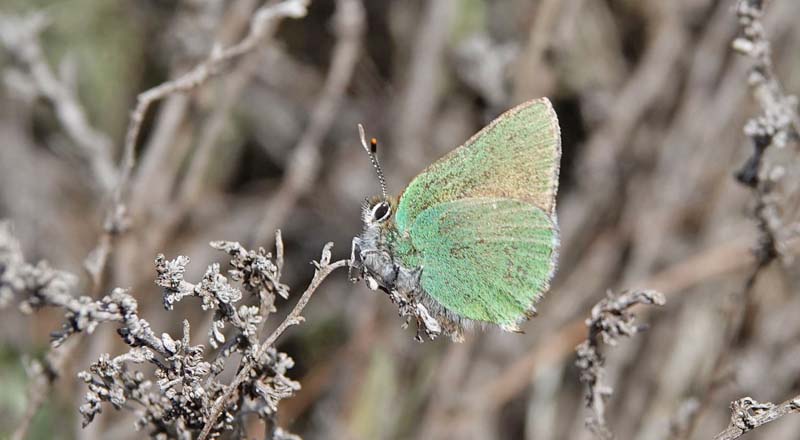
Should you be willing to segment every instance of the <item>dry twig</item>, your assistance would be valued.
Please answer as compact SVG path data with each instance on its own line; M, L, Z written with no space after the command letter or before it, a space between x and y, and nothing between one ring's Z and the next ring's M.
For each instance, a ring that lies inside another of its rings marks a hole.
M321 160L319 150L324 137L329 130L353 73L361 46L361 41L365 26L365 11L361 0L338 0L333 22L337 41L333 51L332 62L320 98L311 114L309 123L288 161L288 166L281 184L276 193L265 202L263 218L256 229L255 243L264 243L274 229L278 228L288 215L296 200L309 190L318 171Z
M48 303L57 302L68 303L77 287L77 278L69 273L50 268L46 262L42 261L34 265L27 263L24 258L20 244L13 236L10 224L6 222L0 222L0 308L8 305L20 296L19 308L25 313L29 313L34 309ZM27 406L24 414L13 434L12 438L21 440L25 438L31 422L47 396L52 384L62 372L65 364L78 344L76 340L71 343L53 349L47 354L43 363L33 361L28 369L31 383L27 391Z
M765 403L760 403L749 397L744 398L731 402L731 419L728 428L716 435L713 440L733 440L758 427L776 420L788 414L796 413L800 413L800 395L777 405L769 402Z
M605 381L604 357L600 350L601 343L612 346L616 345L620 337L631 337L646 329L646 326L634 324L635 316L628 310L636 304L662 305L666 302L662 293L646 290L633 290L614 296L609 292L608 297L600 301L593 307L590 318L586 319L586 325L589 329L589 335L586 341L582 342L576 349L578 357L576 364L580 371L580 381L586 386L585 395L586 406L592 413L586 420L586 425L598 438L605 440L615 438L607 425L605 414L605 403L614 391Z
M798 174L800 167L800 158L794 149L785 148L791 142L797 142L800 131L800 117L797 112L797 97L786 94L774 70L770 43L766 36L765 27L762 21L765 1L759 0L739 0L736 10L740 27L740 36L733 41L733 49L755 60L748 74L748 83L763 112L745 123L744 132L752 140L754 152L745 164L735 175L742 184L754 188L756 195L756 214L762 235L756 252L760 268L765 266L777 256L785 260L789 258L784 247L797 233L796 215L800 210L800 202L796 195L800 185ZM758 269L751 278L757 277Z
M341 260L331 263L331 253L332 243L328 243L324 247L320 261L314 263L316 267L314 277L296 305L283 321L257 349L254 359L258 359L260 355L270 348L285 331L289 327L300 323L305 319L300 315L313 294L325 278L336 269L344 267L348 264L348 260ZM248 377L255 366L253 362L246 362L240 368L236 376L226 390L216 401L211 409L205 425L197 440L203 440L207 438L226 405L232 400L242 384Z
M300 18L306 16L309 0L286 0L277 4L263 6L254 13L248 33L241 41L227 48L223 49L218 47L214 48L208 58L188 72L173 80L161 84L137 95L137 104L131 114L128 128L126 133L121 166L121 177L114 196L116 202L120 204L135 163L135 149L145 114L153 103L167 96L178 93L186 93L205 83L208 79L218 74L227 63L256 49L264 36L269 35L279 20L286 17L293 18Z
M28 75L18 79L32 85L31 89L51 103L54 107L56 116L71 140L73 141L82 159L88 163L94 177L95 183L102 192L109 192L117 180L117 174L112 159L112 142L108 135L91 126L85 111L78 99L74 85L66 78L61 78L55 74L47 61L38 36L48 24L47 16L40 14L34 14L25 18L0 16L0 41L27 67Z
M443 68L443 56L451 24L457 12L457 2L450 0L425 3L424 15L415 39L409 68L401 96L399 97L393 143L402 147L404 153L399 158L406 166L413 165L412 159L424 155L424 144L441 92L437 82Z

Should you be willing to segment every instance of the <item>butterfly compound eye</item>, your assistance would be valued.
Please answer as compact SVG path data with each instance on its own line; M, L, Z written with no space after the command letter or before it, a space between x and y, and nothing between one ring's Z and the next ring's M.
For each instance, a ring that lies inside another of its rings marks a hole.
M387 202L379 202L373 209L373 219L377 222L382 222L389 218L390 212L390 208Z

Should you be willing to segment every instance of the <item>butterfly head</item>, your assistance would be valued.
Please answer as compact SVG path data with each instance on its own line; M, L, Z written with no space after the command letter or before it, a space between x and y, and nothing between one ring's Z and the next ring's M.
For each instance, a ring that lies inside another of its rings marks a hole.
M388 227L393 223L392 221L396 207L396 199L392 197L386 197L376 196L365 200L362 209L362 221L366 227L378 227L383 228Z

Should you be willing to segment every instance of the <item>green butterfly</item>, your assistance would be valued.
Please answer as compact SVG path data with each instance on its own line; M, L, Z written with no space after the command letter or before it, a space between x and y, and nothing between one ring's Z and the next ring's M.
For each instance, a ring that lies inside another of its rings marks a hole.
M560 130L555 112L549 100L543 98L526 102L504 113L462 145L434 163L413 179L399 198L387 197L385 181L375 154L377 143L373 138L369 147L360 125L361 142L369 154L380 180L382 195L366 201L362 209L363 232L353 240L350 263L351 279L365 278L370 288L386 291L408 320L416 318L419 340L423 331L432 339L442 333L462 341L463 329L477 323L492 323L507 331L519 332L519 324L535 314L534 304L548 288L555 271L559 242L555 205L561 153Z

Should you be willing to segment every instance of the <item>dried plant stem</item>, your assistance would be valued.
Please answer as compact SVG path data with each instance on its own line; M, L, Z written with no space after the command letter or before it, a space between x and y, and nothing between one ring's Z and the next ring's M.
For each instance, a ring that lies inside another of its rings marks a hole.
M618 164L617 158L625 154L626 142L651 108L658 102L662 92L674 78L669 72L675 72L689 38L672 7L667 9L655 29L641 60L626 82L615 94L615 99L602 123L592 134L583 147L584 152L577 166L585 176L574 195L565 197L559 208L560 216L565 219L560 226L565 241L562 245L561 265L571 257L571 250L584 248L589 232L596 229L598 220L604 217L596 215L615 206L613 195L617 184L615 168ZM658 2L660 6L671 2Z
M191 158L184 181L179 186L177 200L181 209L176 210L176 217L178 217L198 200L205 180L207 168L212 159L215 148L223 131L228 117L234 106L239 100L242 93L251 82L253 75L264 62L264 55L259 52L245 59L237 65L234 71L229 74L227 79L220 89L219 101L215 104L212 112L205 123L200 134L198 144ZM241 10L232 11L232 16L228 21L227 28L238 28L242 26L241 20L253 13L252 9L256 6L253 1L239 6ZM270 46L278 23L277 19L261 37L258 46L262 48Z
M767 150L785 150L788 143L796 141L800 132L800 117L797 111L797 98L786 93L774 70L771 44L767 37L763 19L765 2L761 0L739 0L736 9L741 34L733 41L732 46L736 51L754 60L747 78L748 85L762 110L760 114L747 121L743 131L751 139L754 149L753 154L735 176L741 183L754 189L756 200L755 213L761 235L756 253L759 261L757 269L749 283L754 281L759 271L775 258L784 255L783 245L796 235L791 213L782 214L788 207L791 195L796 191L796 184L791 186L791 178L786 176L787 171L797 167L798 158L797 153L776 159L767 158Z
M80 307L80 300L75 298L78 277L66 272L53 269L43 260L34 265L27 262L22 252L22 245L13 237L11 225L5 222L0 222L0 307L5 307L16 298L20 300L19 306L21 311L28 313L46 305L58 305L73 311ZM28 372L30 383L27 392L27 403L26 410L14 433L13 439L24 438L30 426L31 421L49 394L52 383L60 376L64 374L64 367L80 344L74 341L62 345L54 341L53 348L46 355L43 363L36 361L31 362ZM72 329L80 327L76 320L68 326Z
M154 182L168 181L163 176L168 174L170 180L176 178L177 167L165 166L169 162L169 156L176 150L175 143L176 136L180 133L180 127L188 115L187 110L192 101L182 94L177 94L169 97L158 114L158 119L154 125L154 129L148 141L136 173L132 178L131 187L131 211L134 215L139 212L145 202L152 206ZM249 69L242 66L261 60L262 56L247 57L247 59L236 66L234 71L230 73L221 89L220 103L214 105L213 113L208 122L204 124L204 132L199 138L205 143L216 144L219 135L206 126L212 125L215 118L225 118L230 108L226 101L237 101L240 95L238 83L248 82L239 78L245 75L236 72ZM246 30L259 2L252 0L242 1L232 3L219 24L214 45L228 45ZM259 45L264 46L271 40L269 35L264 35ZM163 203L168 194L165 190L157 201ZM192 162L196 161L195 157L203 149L198 145L196 152L192 157ZM192 172L188 172L187 177L192 176ZM207 137L208 132L213 132Z
M241 61L233 72L229 74L221 88L220 96L209 117L201 129L198 144L193 152L186 176L179 186L178 195L178 204L179 209L175 210L176 221L200 199L207 174L207 170L214 156L215 148L228 120L231 111L239 99L242 93L251 82L252 75L263 61L263 57L259 53Z
M402 146L404 154L398 157L406 167L411 167L415 158L424 156L424 146L428 130L435 114L435 110L441 94L437 81L443 69L443 55L450 32L451 25L457 15L457 2L450 0L425 2L425 12L414 42L412 54L404 87L398 102L397 114L393 139L394 145Z
M301 137L288 162L288 167L281 185L275 194L269 198L265 205L263 218L257 228L255 243L262 244L271 236L272 231L280 227L299 197L309 190L320 165L320 147L336 116L337 111L353 74L361 47L361 41L365 26L365 14L364 7L360 0L338 0L336 12L333 19L337 41L333 51L332 62L320 98L311 114L309 125Z
M44 14L35 14L27 18L13 18L0 16L0 41L25 64L28 69L31 83L37 92L53 105L56 117L69 137L74 143L82 159L88 163L97 186L103 192L109 192L118 178L112 159L112 142L109 136L91 126L85 111L78 99L76 89L67 79L58 77L47 61L39 40L39 33L49 24Z
M327 276L337 269L347 266L349 260L339 260L330 264L330 249L333 243L328 243L323 250L323 254L320 262L316 263L316 270L312 280L293 309L281 323L259 347L252 359L258 359L268 348L273 346L279 337L291 326L300 324L304 319L301 314L311 297ZM244 383L253 367L252 362L243 361L243 364L233 381L228 386L224 394L217 399L212 407L206 423L197 440L203 440L207 438L224 408L232 399L240 386Z
M210 78L218 74L226 63L252 51L258 47L261 40L272 32L274 25L281 19L286 17L297 18L305 16L307 12L308 0L286 0L277 4L264 6L256 11L253 16L248 34L238 43L225 49L215 48L206 60L178 78L161 84L137 95L137 103L131 115L125 138L119 183L115 191L114 198L116 203L120 204L135 163L135 148L145 115L151 104L167 96L177 93L185 93L203 84Z
M576 364L580 370L580 380L586 387L584 395L586 407L590 410L590 414L586 419L586 425L600 440L609 440L615 438L605 419L605 408L606 402L613 392L613 388L606 383L605 358L600 348L601 345L616 345L620 337L631 337L646 329L646 326L633 323L635 316L628 310L636 304L655 305L664 305L665 299L661 293L648 290L631 290L618 295L613 295L609 292L608 296L596 304L591 311L591 316L585 321L589 331L587 339L576 348L578 357Z
M530 81L530 78L542 77L547 68L547 63L542 61L544 54L551 40L562 9L567 2L556 0L546 0L539 3L537 8L535 21L531 25L525 50L516 69L515 94L514 98L515 102L522 102L537 96L543 96L539 92L544 91L540 81Z
M733 440L754 429L778 419L788 414L796 413L800 413L800 394L791 399L777 405L770 403L760 403L749 397L742 398L731 403L731 420L728 428L716 435L713 440Z

